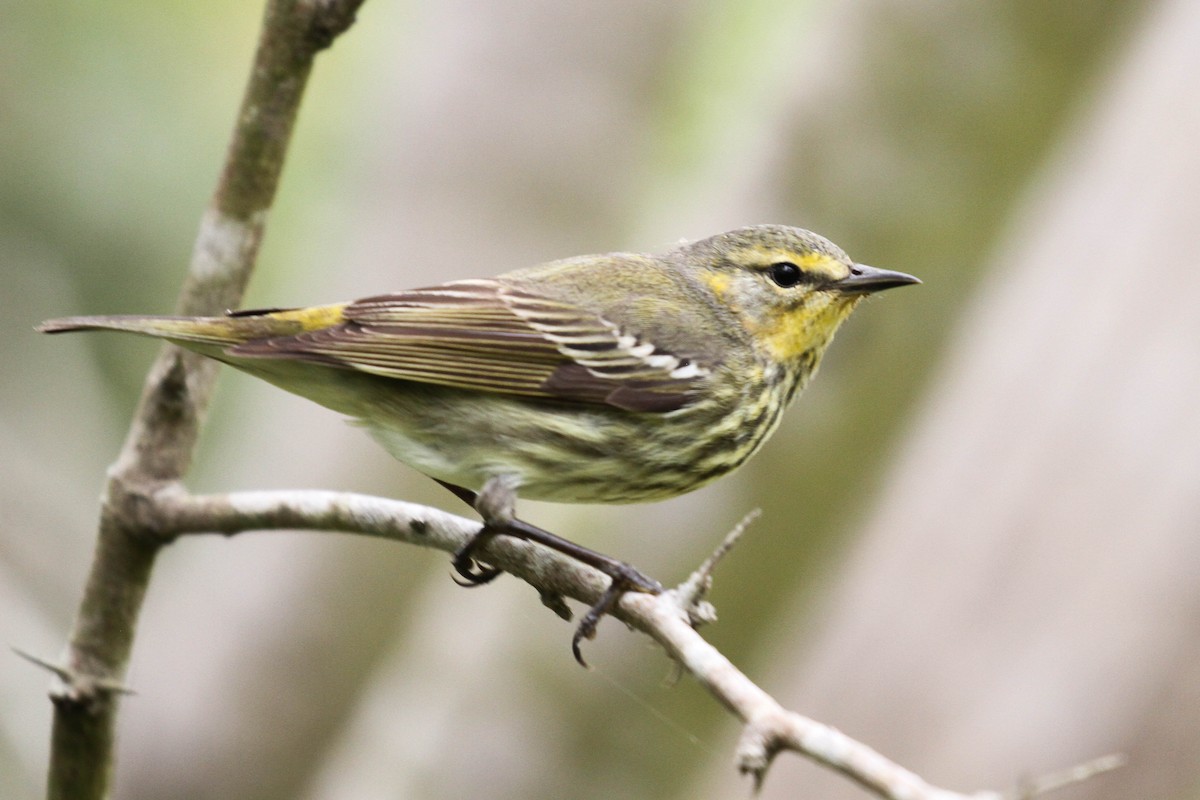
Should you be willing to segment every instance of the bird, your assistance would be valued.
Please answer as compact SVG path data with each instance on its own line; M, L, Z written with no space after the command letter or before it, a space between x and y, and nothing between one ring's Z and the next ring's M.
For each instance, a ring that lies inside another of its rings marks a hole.
M538 541L598 568L611 578L609 588L580 624L571 646L579 662L581 639L594 637L597 622L626 591L661 592L661 585L627 565L515 518L517 497L555 502L616 504L658 501L692 491L738 468L765 444L787 408L813 377L835 332L866 295L921 281L911 275L856 263L828 238L788 225L755 225L680 244L659 254L613 253L573 257L485 278L471 278L316 307L238 310L211 317L120 315L70 317L42 322L39 331L115 330L155 337L209 357L350 417L397 459L441 483L477 509L485 524L455 555L454 568L468 584L487 583L500 571L477 564L474 556L489 538L502 534Z

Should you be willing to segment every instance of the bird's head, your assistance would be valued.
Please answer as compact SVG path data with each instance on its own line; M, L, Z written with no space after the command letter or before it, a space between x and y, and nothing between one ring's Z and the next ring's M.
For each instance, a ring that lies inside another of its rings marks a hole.
M811 373L838 327L865 296L883 290L921 281L911 275L855 263L839 247L823 237L803 229L776 224L741 228L684 245L679 251L685 262L696 268L695 278L719 306L727 309L742 326L761 361L781 366L790 372Z

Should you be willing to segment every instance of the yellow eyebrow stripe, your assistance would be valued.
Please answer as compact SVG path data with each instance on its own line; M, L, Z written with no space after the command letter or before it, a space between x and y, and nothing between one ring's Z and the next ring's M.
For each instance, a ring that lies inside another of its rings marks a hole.
M822 253L806 253L799 261L798 265L806 272L822 275L834 280L845 278L849 273L848 267L836 259Z
M799 253L783 248L759 248L741 249L729 254L729 259L742 267L764 269L772 264L782 262L792 262L808 273L824 277L830 280L837 280L847 277L849 273L849 267L832 256L824 253L814 252Z

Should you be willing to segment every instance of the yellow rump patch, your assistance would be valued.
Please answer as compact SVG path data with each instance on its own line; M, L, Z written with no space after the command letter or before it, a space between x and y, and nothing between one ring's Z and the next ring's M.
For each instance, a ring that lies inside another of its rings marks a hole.
M337 325L343 321L343 312L348 303L338 303L329 305L273 312L267 316L281 321L297 323L303 331L310 331L319 330Z

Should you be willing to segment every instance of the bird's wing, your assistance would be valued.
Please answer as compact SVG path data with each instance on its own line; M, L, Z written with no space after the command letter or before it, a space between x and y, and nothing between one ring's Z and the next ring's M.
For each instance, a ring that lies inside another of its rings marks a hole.
M309 360L391 378L458 388L615 407L633 411L665 412L688 406L709 371L695 361L640 340L637 335L578 305L516 288L494 280L463 280L437 286L368 298L345 306L339 323L295 335L252 340L228 349L233 356Z

